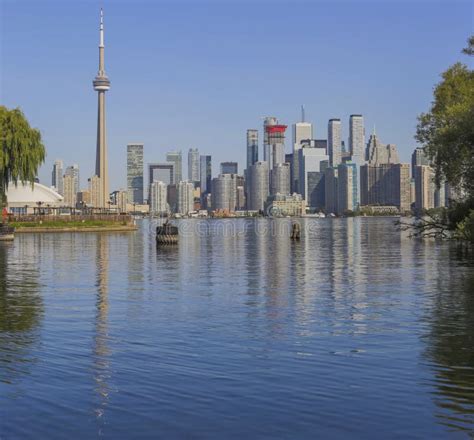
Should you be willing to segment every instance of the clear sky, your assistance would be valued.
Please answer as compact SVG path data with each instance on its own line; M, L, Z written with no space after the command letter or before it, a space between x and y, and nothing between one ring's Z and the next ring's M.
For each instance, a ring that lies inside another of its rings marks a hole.
M186 161L188 148L193 147L213 156L213 173L217 175L219 163L225 160L239 160L241 170L245 160L247 128L261 128L263 116L275 116L288 126L299 119L301 103L305 105L307 119L314 124L316 138L327 138L327 120L334 117L342 118L346 140L349 114L361 113L365 116L367 137L374 125L383 143L396 143L403 161L408 161L415 142L413 138L417 114L428 109L439 74L456 61L470 62L460 52L473 28L473 2L452 0L346 1L162 1L43 1L1 0L0 102L8 107L21 107L33 126L41 129L47 149L47 159L39 174L41 181L50 186L52 162L59 157L67 164L78 163L81 169L81 186L85 187L94 170L97 114L97 95L91 84L98 67L98 23L100 6L104 7L105 20L106 70L111 81L111 88L107 95L107 124L111 189L126 186L126 143L142 141L145 145L145 162L163 161L168 150L181 149L183 153L183 173L187 175ZM286 145L287 152L291 151L291 133L289 129Z

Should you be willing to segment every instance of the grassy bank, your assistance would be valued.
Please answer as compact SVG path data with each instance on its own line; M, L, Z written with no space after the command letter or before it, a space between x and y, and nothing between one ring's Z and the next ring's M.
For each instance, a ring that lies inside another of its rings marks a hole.
M35 222L28 221L22 222L10 222L9 225L15 228L16 232L32 232L36 231L40 232L67 231L101 231L99 230L110 231L116 230L123 231L128 231L137 229L136 226L129 222L125 221L117 222L118 221L98 220L81 220L77 221L63 220L46 220Z

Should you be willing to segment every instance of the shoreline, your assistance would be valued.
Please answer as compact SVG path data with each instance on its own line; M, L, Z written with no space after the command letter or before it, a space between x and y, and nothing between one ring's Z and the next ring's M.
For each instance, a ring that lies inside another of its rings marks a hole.
M52 232L50 233L63 232L132 232L138 230L138 226L134 225L122 225L118 226L102 226L80 227L25 227L15 228L15 233L31 233L38 232L45 233Z

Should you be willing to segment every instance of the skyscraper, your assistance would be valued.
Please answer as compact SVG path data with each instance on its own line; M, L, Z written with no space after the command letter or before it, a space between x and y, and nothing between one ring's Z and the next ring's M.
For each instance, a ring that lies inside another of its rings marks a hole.
M338 213L338 169L334 167L328 167L325 171L325 178L324 176L325 183L325 209L327 214L334 214Z
M247 159L246 168L249 169L251 165L258 161L258 130L254 129L247 129Z
M194 210L194 186L193 182L187 181L182 181L177 184L177 201L176 212L182 215L187 215Z
M66 167L65 176L71 176L73 180L73 188L74 194L78 193L80 189L80 179L79 168L78 164L74 164L71 166Z
M99 178L98 185L98 197L96 201L96 207L107 207L109 198L108 179L107 148L106 128L105 105L105 92L110 89L110 82L105 72L104 55L104 35L103 12L101 8L100 15L100 31L99 54L99 68L98 73L93 82L94 90L98 91L98 116L97 135L96 166L95 175Z
M167 187L166 183L156 180L151 183L150 188L149 205L150 203L150 212L153 214L163 214L168 212L167 195Z
M58 193L62 195L64 194L63 181L63 161L61 160L56 160L53 165L52 176L52 185Z
M276 164L271 172L270 187L271 187L270 194L273 195L280 194L285 195L290 194L291 190L290 185L290 164L285 162L286 163Z
M75 191L75 180L73 175L65 175L63 180L64 186L64 205L70 207L75 207L76 203L76 197L77 191Z
M367 144L366 153L366 161L371 165L390 164L400 163L397 149L394 144L382 144L376 134L374 128L374 132L370 136L369 140Z
M305 200L308 206L316 208L316 200L313 194L315 187L319 185L320 181L323 177L324 173L324 164L322 167L322 162L326 163L328 161L328 157L324 148L315 148L303 144L303 147L298 151L299 155L299 191ZM321 194L323 189L319 187Z
M199 151L196 147L195 149L190 148L188 152L188 180L195 182L200 182L200 160Z
M328 123L328 147L329 163L330 167L337 167L342 161L342 144L341 119L330 119Z
M248 197L247 201L249 210L259 211L264 209L264 205L269 194L269 174L268 163L264 161L258 161L249 168L248 172L249 186Z
M150 205L150 196L151 186L154 181L162 182L166 185L174 185L174 163L163 162L165 163L154 163L148 164L148 172L149 176L148 187L148 202Z
M216 178L214 178L212 183L213 187L212 192L212 206L213 210L223 210L231 212L235 210L237 203L237 188L235 174L221 174Z
M428 166L432 164L426 155L423 148L421 147L417 147L412 154L411 163L412 161L412 177L415 178L415 173L417 165L418 166L424 165Z
M174 152L168 152L166 155L166 161L170 163L174 163L174 176L173 180L176 184L183 180L182 177L182 155L181 151L176 151Z
M277 118L273 117L267 117L264 121L264 161L268 162L269 172L275 164L281 163L285 163L285 133L287 126L279 124Z
M220 165L220 173L223 174L238 174L238 163L236 162L222 162Z
M144 194L144 181L143 177L144 171L143 157L144 147L141 143L127 144L127 182L128 202L134 204L143 204Z
M342 215L349 211L353 212L357 210L359 206L358 189L358 168L357 164L350 162L342 163L338 166L338 214Z
M435 207L435 192L434 171L429 165L417 165L415 168L415 210L419 215L425 210L431 209Z
M359 166L363 165L365 161L365 136L364 119L362 115L358 114L354 114L350 116L349 137L349 149L353 163L355 163Z
M212 176L212 160L211 155L200 155L200 169L201 191L201 195L204 196L211 192Z

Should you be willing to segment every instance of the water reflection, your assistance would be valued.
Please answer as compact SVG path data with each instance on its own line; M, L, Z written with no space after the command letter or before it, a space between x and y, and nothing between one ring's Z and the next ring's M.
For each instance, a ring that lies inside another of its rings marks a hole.
M97 238L96 261L97 272L96 277L96 284L97 290L96 305L95 326L93 346L93 359L95 388L98 398L98 403L95 412L98 419L106 419L105 418L105 412L108 404L110 391L109 381L110 379L110 354L108 328L109 300L109 238L107 234L98 234ZM103 420L102 425L107 421Z
M26 248L24 243L0 243L0 382L12 383L20 376L29 372L30 364L35 360L30 351L39 340L39 329L43 313L43 302L39 292L39 273L32 249Z
M441 422L454 430L464 430L472 433L472 428L474 424L474 273L472 269L474 262L472 254L468 260L464 254L459 260L459 249L454 246L446 250L445 256L457 264L443 265L447 258L440 258L437 272L435 293L432 307L429 312L428 319L431 328L427 341L426 357L431 361L435 376L434 381L436 389L434 396L434 400L439 409L437 416Z

